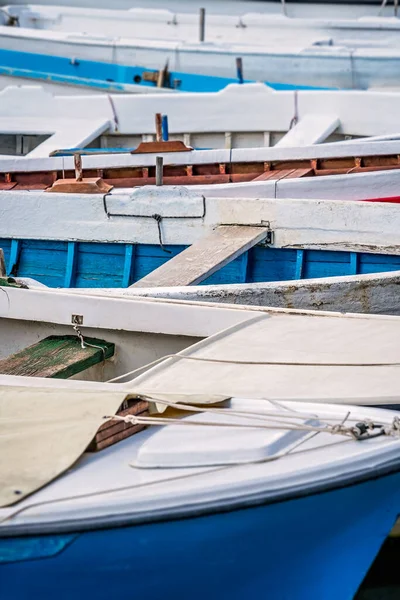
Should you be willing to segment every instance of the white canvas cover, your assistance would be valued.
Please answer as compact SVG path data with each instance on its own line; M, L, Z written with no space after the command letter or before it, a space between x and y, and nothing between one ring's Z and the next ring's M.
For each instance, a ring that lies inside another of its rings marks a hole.
M400 404L400 321L395 317L378 317L341 315L336 313L294 315L278 311L246 321L198 343L135 379L135 389L146 389L154 398L159 393L192 394L221 394L232 397L263 398L281 400L295 400L370 405Z
M125 399L137 395L135 392L127 393L126 387L120 391L106 384L94 384L92 389L80 389L75 386L68 388L68 382L61 382L59 387L45 387L30 377L31 383L30 387L0 385L0 507L14 504L50 482L71 467L85 451L98 430L106 421L105 417L114 415ZM214 404L225 400L226 396L213 396L205 397L194 395L185 396L157 394L159 401L192 404ZM159 405L164 409L166 404Z
M99 428L105 422L104 415L114 415L126 397L126 393L106 390L100 391L18 387L0 386L0 507L15 503L44 485L69 468L83 453Z

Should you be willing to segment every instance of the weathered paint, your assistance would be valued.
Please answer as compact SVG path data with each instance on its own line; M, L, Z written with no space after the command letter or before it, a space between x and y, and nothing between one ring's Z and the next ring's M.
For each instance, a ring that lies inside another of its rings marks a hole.
M334 311L356 313L400 315L400 270L389 273L382 273L351 276L313 278L308 280L224 285L211 285L168 288L131 288L120 293L125 296L135 296L161 298L189 301L201 301L256 306L265 306L294 309ZM102 294L116 294L116 289L98 290Z

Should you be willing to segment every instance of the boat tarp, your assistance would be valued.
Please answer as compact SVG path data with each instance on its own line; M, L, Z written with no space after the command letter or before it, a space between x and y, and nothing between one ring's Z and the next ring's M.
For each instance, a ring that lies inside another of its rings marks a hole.
M82 455L99 428L105 422L104 415L114 415L126 397L126 392L56 389L0 386L0 506L4 507L20 500L41 487L69 468Z
M107 390L107 384L100 384L94 389L68 388L68 382L64 382L58 387L36 387L34 380L31 387L0 385L0 507L4 507L15 503L47 484L71 467L83 454L98 430L106 421L108 416L114 416L125 399L147 395L143 389L141 394L124 390ZM178 403L208 405L227 400L226 396L210 395L206 397L195 394L186 395L157 393L157 398L163 411L167 403Z
M246 321L206 339L186 349L138 377L134 381L136 389L147 389L154 399L158 393L190 394L195 393L200 395L221 394L229 397L258 398L280 401L287 400L371 405L400 404L400 319L395 317L360 315L342 315L338 313L290 314L278 311Z

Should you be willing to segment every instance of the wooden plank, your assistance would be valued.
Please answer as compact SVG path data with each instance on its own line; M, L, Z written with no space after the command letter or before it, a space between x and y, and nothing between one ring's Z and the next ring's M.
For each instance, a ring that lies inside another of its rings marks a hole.
M5 278L6 276L6 268L5 263L4 252L2 248L0 248L0 277Z
M199 283L264 239L269 231L267 227L247 226L238 226L219 226L208 236L200 240L134 284L129 287L163 287L193 285Z
M123 440L144 429L146 425L138 425L116 420L109 420L100 427L87 450L90 451L98 451L108 447L113 444ZM117 416L138 415L144 416L148 414L148 402L143 400L133 399L127 399L117 412Z
M359 265L359 258L358 253L354 252L350 252L350 262L349 275L355 275L358 273Z
M305 115L299 122L286 133L277 143L274 147L297 147L315 144L322 142L337 129L340 124L339 118L333 115Z
M50 336L0 361L0 374L18 375L65 379L83 371L96 364L100 363L104 360L114 355L115 345L106 341L92 338L85 338L86 342L98 347L88 346L82 349L80 339L76 336Z
M136 245L130 244L126 244L125 249L124 267L123 271L122 288L128 287L131 280L132 275L132 271L135 257L136 249Z
M289 177L297 170L295 169L278 169L271 171L266 171L262 174L251 180L253 181L265 181L278 180Z
M8 270L10 275L15 276L18 274L18 266L21 247L20 240L14 239L11 242L9 262L9 268Z
M294 170L285 177L285 179L301 178L307 176L315 174L313 168L299 168Z
M304 251L303 249L299 249L296 253L296 258L295 275L294 279L298 280L303 278L304 262Z
M77 242L68 242L66 269L64 281L64 287L67 288L73 287L75 282L75 277L77 261Z

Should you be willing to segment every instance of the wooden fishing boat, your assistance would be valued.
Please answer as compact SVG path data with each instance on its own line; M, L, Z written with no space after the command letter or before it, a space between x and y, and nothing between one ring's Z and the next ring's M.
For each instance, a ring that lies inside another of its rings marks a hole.
M278 82L282 84L366 89L376 86L398 86L398 67L400 59L400 47L382 46L351 40L347 41L331 38L323 40L317 36L312 42L304 41L265 45L258 44L210 42L136 39L129 38L39 29L0 25L1 49L19 52L21 47L28 53L70 58L75 57L84 60L128 66L144 65L150 69L162 70L167 63L172 71L218 77L231 78L236 76L235 58L240 58L243 66L243 77L248 80Z
M159 88L135 82L134 76L130 73L125 77L118 77L122 70L120 66L109 65L87 61L79 61L61 57L32 54L16 51L0 50L0 89L15 85L35 86L39 85L48 91L58 94L80 95L104 93L113 94L133 94L155 92L160 92ZM141 73L144 69L130 68L133 73ZM155 77L158 72L154 71Z
M46 157L0 157L0 189L16 192L24 190L42 190L72 193L104 193L114 187L116 192L118 188L137 188L157 183L156 171L157 155L159 159L158 183L167 188L171 186L189 186L194 193L206 196L234 198L301 198L355 200L373 200L381 202L398 202L399 154L398 135L394 134L362 141L322 144L301 147L243 148L206 150L192 150L179 141L144 142L129 153L77 149L55 153L62 156Z
M400 290L400 271L383 272L387 268L382 263L380 272L354 275L334 276L325 276L294 280L230 284L196 285L177 287L139 287L98 289L88 288L76 288L77 292L90 294L129 297L137 296L181 300L283 308L303 310L334 311L349 313L384 314L400 316L399 294ZM44 285L34 280L21 279L21 282L33 288ZM328 270L326 263L324 268Z
M302 17L290 18L284 14L254 12L235 15L208 13L203 16L201 12L174 12L170 10L149 8L131 8L124 10L87 9L83 7L30 5L21 4L17 6L5 6L1 24L18 23L19 27L88 34L132 38L183 40L187 42L197 41L201 35L201 22L204 22L204 39L208 42L222 42L254 44L270 45L286 43L295 37L298 42L312 43L316 41L334 37L335 41L348 40L386 45L399 45L398 37L400 26L396 19L379 16L377 9L374 16L366 18L344 18L342 12L338 10L339 18L321 18L319 6L312 17Z
M94 92L117 93L145 93L162 90L196 92L214 92L223 89L231 83L251 83L253 80L243 78L242 68L237 60L232 63L232 71L229 76L224 77L201 74L184 73L178 70L170 71L167 62L162 69L150 69L143 66L90 60L26 52L15 50L0 49L0 89L13 85L34 85L38 83L47 89L62 93L65 86L67 93L89 93L92 88ZM265 82L271 87L278 90L321 89L321 86L294 85L277 82Z
M11 87L0 92L2 115L0 123L0 154L26 155L32 158L71 154L74 148L82 154L102 151L110 153L136 151L131 160L139 164L140 142L157 141L155 115L160 112L168 117L168 140L181 141L188 147L211 149L229 149L273 146L280 155L281 160L285 158L285 149L353 139L400 137L400 120L397 116L398 93L343 91L272 91L263 84L233 84L219 92L198 94L194 93L138 95L59 96L44 91L39 87ZM227 153L219 162L238 161ZM103 166L112 163L114 157L102 157ZM173 160L179 165L181 155L175 155ZM163 152L162 145L157 151Z
M30 277L52 287L127 287L134 284L140 287L179 286L201 283L218 284L297 280L307 278L396 271L400 269L399 212L395 204L383 203L245 198L214 198L195 194L185 188L155 188L122 191L117 190L102 194L54 194L43 191L3 191L0 195L0 247L4 249L7 275L14 277Z
M342 0L328 3L320 1L311 3L295 0L285 0L284 4L281 0L266 0L257 6L258 14L286 14L291 17L314 18L317 10L319 15L328 18L337 18L339 13L341 18L358 18L368 16L374 17L379 16L394 16L394 4L392 0L383 4L381 0L354 0L350 3L346 3ZM216 5L219 13L227 16L235 14L239 16L252 8L248 3L228 4L224 0L220 2L216 0L205 2L198 1L191 7L191 11L197 11L199 7L205 5L207 9L211 6L215 10ZM79 7L84 7L92 9L109 9L109 3L102 0L79 0ZM141 2L130 0L117 0L113 5L113 9L126 10L136 10L135 5ZM176 6L176 12L181 9L182 4L179 0L168 6L172 11ZM57 0L57 6L71 6L70 0ZM54 0L41 0L41 6L54 6ZM9 0L7 5L21 5L20 0Z
M135 582L136 593L150 600L163 593L183 598L198 573L198 545L212 544L217 558L202 565L203 573L192 597L217 599L222 591L239 600L245 594L258 595L268 585L272 594L314 600L353 596L397 517L400 497L398 413L364 405L397 403L399 398L398 357L399 318L350 316L220 306L145 299L110 299L7 287L0 295L1 372L12 366L20 375L0 375L1 433L2 452L10 453L14 460L1 462L0 529L0 574L4 593L21 599L34 588L44 600L56 597L65 600L87 588L102 600L115 593L123 597ZM68 338L75 337L75 369L83 353L100 354L98 376L85 367L70 380L53 374L65 356ZM64 354L54 352L49 375L48 333L53 345L62 336ZM118 442L104 436L107 429L126 427ZM113 373L126 374L116 382L101 383ZM101 353L106 344L116 359ZM178 579L172 566L180 563ZM98 447L102 435L107 447Z

